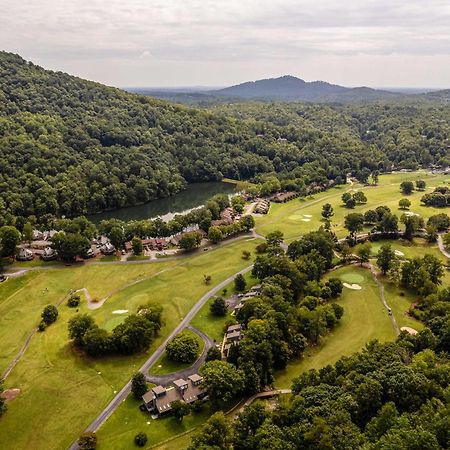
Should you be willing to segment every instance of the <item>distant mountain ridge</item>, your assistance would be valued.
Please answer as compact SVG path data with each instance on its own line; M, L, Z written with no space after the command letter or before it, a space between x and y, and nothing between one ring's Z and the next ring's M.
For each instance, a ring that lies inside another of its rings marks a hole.
M214 89L194 89L168 88L164 90L155 88L128 88L129 91L185 104L205 106L218 103L249 101L309 102L316 103L338 103L342 104L355 103L368 103L380 101L407 102L423 101L445 103L450 103L450 90L443 90L417 93L383 90L363 86L350 88L322 81L316 81L308 82L290 75L279 77L251 81L229 87Z
M248 99L274 100L287 101L301 101L324 102L344 101L375 100L391 98L401 96L398 94L381 90L364 87L349 88L322 81L307 82L294 76L287 75L277 78L271 78L248 82L225 88L207 92L212 95Z

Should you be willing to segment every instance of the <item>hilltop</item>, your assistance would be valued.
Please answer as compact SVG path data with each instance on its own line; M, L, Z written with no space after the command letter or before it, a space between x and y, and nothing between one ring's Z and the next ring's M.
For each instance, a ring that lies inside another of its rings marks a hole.
M287 75L277 78L264 79L256 81L247 82L237 85L218 90L212 91L215 95L247 99L277 100L284 101L341 102L364 100L378 100L397 97L399 95L390 92L363 87L349 88L321 81L307 82L299 78Z

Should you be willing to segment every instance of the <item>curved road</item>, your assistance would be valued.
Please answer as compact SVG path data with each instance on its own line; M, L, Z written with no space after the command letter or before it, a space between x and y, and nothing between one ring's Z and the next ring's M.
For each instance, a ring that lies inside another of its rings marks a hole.
M233 281L238 274L244 274L250 271L253 266L251 265L229 277L216 286L201 297L181 322L167 337L160 345L157 349L145 362L141 367L139 371L146 375L149 370L156 362L164 352L167 344L176 335L188 327L190 322L207 301L211 297L224 288L228 284ZM97 431L100 427L127 397L131 390L131 379L125 385L106 407L86 429L86 431L93 432ZM76 441L68 448L71 450L78 450L78 445Z
M195 361L193 365L185 369L167 374L161 375L152 375L150 374L146 375L146 381L158 385L167 385L173 381L183 377L185 379L189 376L193 374L198 372L200 368L204 363L209 349L215 346L216 343L205 334L196 328L190 325L185 328L195 333L203 340L205 344L202 353L199 358Z

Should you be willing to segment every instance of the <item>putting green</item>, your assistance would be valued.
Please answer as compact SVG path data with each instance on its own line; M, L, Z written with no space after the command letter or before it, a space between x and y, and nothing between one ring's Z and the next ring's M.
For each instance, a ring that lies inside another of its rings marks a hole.
M129 314L124 314L122 315L116 315L107 320L103 325L103 326L106 330L111 331L118 325L122 323L128 315Z
M356 273L345 273L341 275L340 274L340 279L345 282L351 284L361 284L365 279L363 275Z

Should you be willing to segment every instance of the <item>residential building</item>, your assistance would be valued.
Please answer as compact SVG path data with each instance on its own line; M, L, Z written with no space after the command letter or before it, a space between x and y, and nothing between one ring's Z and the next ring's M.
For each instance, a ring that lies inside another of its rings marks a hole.
M192 374L187 380L181 379L175 380L172 386L167 387L157 386L148 391L142 398L147 411L156 413L159 416L163 415L171 411L173 402L180 401L190 404L198 400L204 399L206 397L206 393L202 390L201 386L203 379L199 374Z

